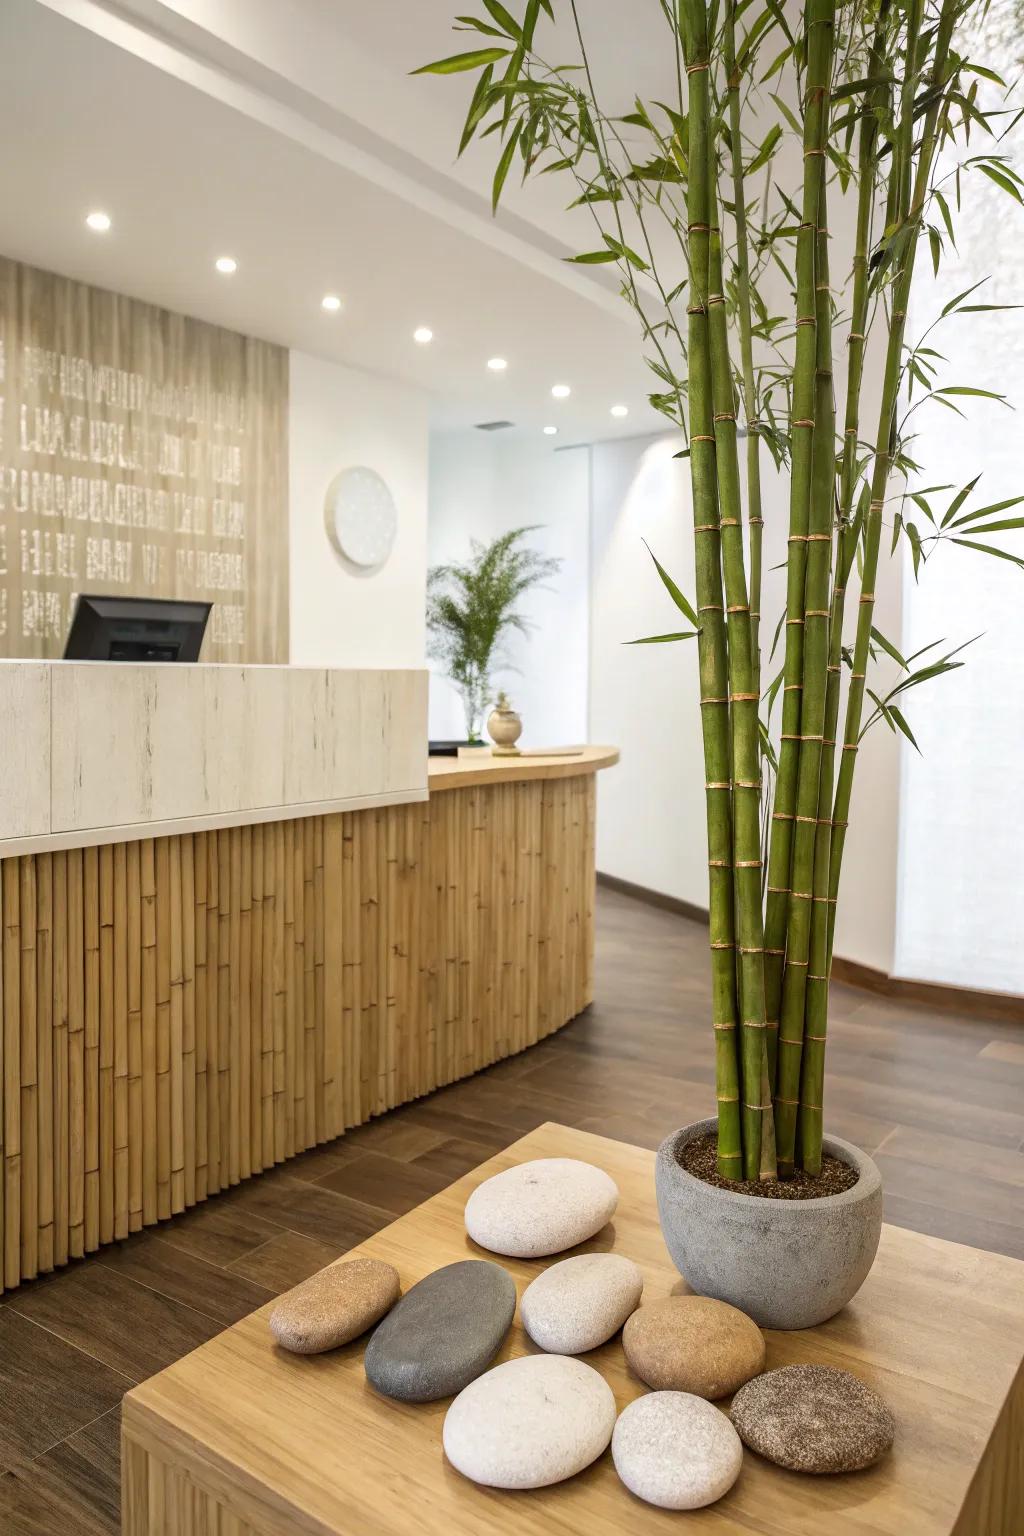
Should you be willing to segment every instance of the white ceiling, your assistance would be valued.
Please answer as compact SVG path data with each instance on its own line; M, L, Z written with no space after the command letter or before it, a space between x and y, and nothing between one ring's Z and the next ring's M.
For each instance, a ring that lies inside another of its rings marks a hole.
M267 339L404 380L430 391L434 424L449 429L507 417L527 436L558 424L554 445L649 430L665 423L645 402L650 383L635 325L607 270L566 265L563 257L593 242L584 210L566 211L554 176L513 188L497 219L491 219L488 190L493 161L487 145L453 161L470 81L408 76L417 64L470 45L449 29L456 0L126 0L4 0L0 10L0 133L9 149L0 162L0 252ZM671 90L671 55L650 31L661 13L655 0L630 19L630 59L622 59L621 0L583 0L593 34L598 88L613 99L618 79L656 96ZM111 233L98 237L83 226L85 212L98 207L112 214ZM227 279L214 272L213 260L225 251L238 258L239 272ZM319 309L324 292L342 294L345 309L333 318ZM410 332L423 323L436 333L429 348L415 345ZM568 402L553 402L549 387L564 380L574 390ZM488 372L485 359L499 353L510 362L504 375ZM623 422L608 416L613 402L631 408Z

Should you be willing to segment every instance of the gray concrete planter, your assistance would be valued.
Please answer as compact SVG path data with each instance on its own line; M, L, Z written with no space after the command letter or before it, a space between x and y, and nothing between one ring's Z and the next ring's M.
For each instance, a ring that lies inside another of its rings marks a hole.
M802 1201L772 1200L721 1190L694 1177L678 1163L678 1154L688 1141L716 1130L716 1120L709 1119L687 1126L667 1138L656 1155L656 1189L662 1232L673 1262L696 1293L730 1302L765 1328L802 1329L825 1322L850 1301L866 1278L876 1254L882 1221L881 1176L873 1160L848 1142L825 1136L824 1149L857 1167L860 1177L853 1187L837 1195Z

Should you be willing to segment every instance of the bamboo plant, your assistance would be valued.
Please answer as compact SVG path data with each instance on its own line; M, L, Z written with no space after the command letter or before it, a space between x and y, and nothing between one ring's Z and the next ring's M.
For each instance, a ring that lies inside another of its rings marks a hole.
M659 576L690 627L642 642L697 640L704 754L719 1173L730 1180L820 1173L830 963L858 750L866 730L879 720L917 746L902 707L906 692L963 664L957 650L905 658L873 622L880 561L907 545L916 575L939 542L1024 564L1024 558L985 540L1024 528L1018 498L976 507L973 480L941 507L916 465L908 399L960 411L962 395L1007 402L989 389L943 381L941 354L906 330L912 287L924 264L955 260L955 216L965 175L982 175L1019 205L1024 184L1002 144L1019 115L1000 75L965 54L964 26L987 0L802 0L642 0L661 20L674 83L669 101L598 101L580 4L573 0L483 1L483 14L456 19L475 46L426 66L420 73L476 75L459 153L478 135L500 144L492 186L495 208L512 168L565 178L596 230L592 247L567 259L616 267L657 384L649 399L684 435L692 493L695 587L691 600L655 559ZM762 618L763 470L788 481L785 604L774 639ZM945 306L943 322L994 309L970 289ZM996 106L982 104L978 83L1001 95ZM881 665L897 674L889 686L871 675Z

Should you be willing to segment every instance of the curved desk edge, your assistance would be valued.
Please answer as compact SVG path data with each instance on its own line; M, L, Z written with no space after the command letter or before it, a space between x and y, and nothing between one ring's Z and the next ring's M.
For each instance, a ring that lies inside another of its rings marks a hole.
M439 757L430 759L428 767L428 787L430 793L480 784L498 784L530 780L561 779L595 772L614 765L619 761L619 750L609 746L586 746L579 755L497 757L485 755L458 759Z

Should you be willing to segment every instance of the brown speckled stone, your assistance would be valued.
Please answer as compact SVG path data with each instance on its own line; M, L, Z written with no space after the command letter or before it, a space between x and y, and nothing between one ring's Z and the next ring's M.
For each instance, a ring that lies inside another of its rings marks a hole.
M642 1306L625 1323L622 1342L629 1365L654 1390L684 1392L712 1400L728 1395L764 1369L766 1349L762 1331L739 1309L710 1297L672 1296Z
M396 1302L400 1293L399 1273L388 1263L371 1259L357 1259L324 1268L282 1296L270 1316L270 1327L276 1341L282 1347L297 1353L310 1354L332 1349L349 1342L375 1324Z
M896 1422L884 1401L853 1374L844 1370L818 1365L798 1365L771 1370L748 1384L735 1397L731 1410L732 1421L746 1446L786 1469L812 1473L842 1473L869 1467L892 1447Z

